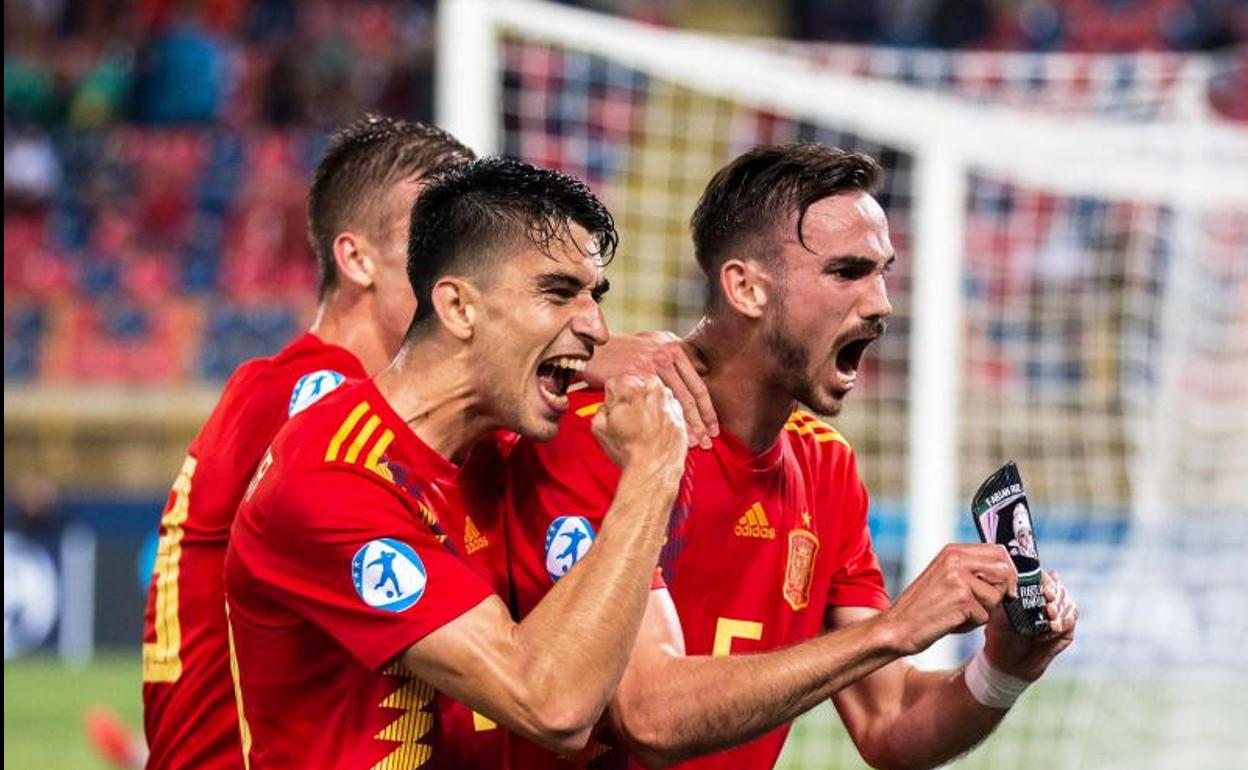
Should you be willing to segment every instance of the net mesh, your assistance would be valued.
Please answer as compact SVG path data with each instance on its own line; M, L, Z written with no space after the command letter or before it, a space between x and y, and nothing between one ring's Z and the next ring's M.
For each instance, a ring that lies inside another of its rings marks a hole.
M1241 202L1197 208L1178 197L1166 202L1071 195L1036 188L1004 171L968 170L962 291L960 479L963 500L1008 457L1019 461L1036 514L1042 560L1061 571L1083 607L1079 641L982 747L958 764L965 767L1226 768L1248 753L1248 740L1230 715L1248 713L1248 665L1239 651L1248 632L1248 605L1236 581L1248 550L1248 209ZM888 170L882 200L900 260L888 283L894 310L887 335L868 353L862 383L837 425L854 445L873 500L873 529L895 593L902 567L912 283L906 256L914 250L914 153L828 125L696 90L624 64L610 53L506 32L501 42L500 148L507 154L582 176L614 211L622 236L605 310L614 331L687 330L701 313L705 281L693 259L687 223L704 185L717 168L756 144L813 140L870 153ZM1130 57L915 54L861 49L765 44L812 72L833 71L910 84L980 102L1049 114L1103 115L1140 123L1175 116L1212 70L1176 56ZM830 705L800 720L781 763L790 768L863 767ZM963 640L963 652L979 646L974 636Z

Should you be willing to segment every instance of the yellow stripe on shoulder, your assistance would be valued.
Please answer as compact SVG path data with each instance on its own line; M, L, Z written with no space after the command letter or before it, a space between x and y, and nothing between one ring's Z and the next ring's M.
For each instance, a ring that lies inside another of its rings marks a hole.
M367 401L361 401L352 410L336 432L327 449L325 457L326 462L337 461L342 445L352 433L360 420L371 408Z
M790 416L789 421L785 424L785 429L798 435L809 436L818 443L823 443L831 441L839 443L852 450L852 446L837 430L809 411L802 409L796 409Z
M376 414L371 414L368 418L363 427L357 434L347 451L343 461L354 464L357 460L365 444L380 424L381 420Z
M394 438L393 432L386 428L365 459L365 467L381 476L392 483L394 480L393 475L389 468L382 460L382 456Z
M575 410L575 415L579 417L590 417L596 414L601 408L604 402L596 402L582 407Z

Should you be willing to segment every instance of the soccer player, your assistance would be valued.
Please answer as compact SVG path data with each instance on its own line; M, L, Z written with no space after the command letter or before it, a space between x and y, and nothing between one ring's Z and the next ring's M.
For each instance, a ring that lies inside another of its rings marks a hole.
M161 518L158 551L146 607L142 652L144 718L151 768L208 770L242 767L237 714L229 669L222 571L231 523L248 482L280 426L349 379L380 371L397 351L416 304L405 275L410 207L425 176L447 165L472 159L473 153L446 132L421 124L370 116L341 129L332 138L316 171L308 197L309 236L320 267L319 307L311 329L273 357L246 362L231 376L216 407L192 443Z
M1003 547L988 545L949 545L891 605L867 531L867 495L848 440L798 404L835 415L854 386L863 355L891 312L884 279L895 258L884 213L871 194L881 174L875 161L860 154L810 144L759 148L746 153L715 174L691 221L697 259L709 282L705 316L685 342L701 367L722 430L708 451L690 452L691 508L675 515L662 561L668 589L653 591L636 649L610 710L610 721L634 762L659 767L743 744L687 763L702 768L770 767L775 763L792 719L831 696L862 757L876 767L932 767L973 747L994 728L1016 696L1072 641L1077 611L1057 579L1045 578L1051 635L1027 640L1010 630L1000 603L1015 592L1017 575ZM576 575L563 558L569 519L592 534L619 475L595 448L587 427L604 398L591 390L574 393L558 437L546 445L518 445L509 463L512 504L526 514L508 517L510 571L519 612L526 613L545 592ZM986 647L956 671L920 672L903 660L947 634L987 624ZM555 758L513 739L511 768L556 766ZM606 737L575 761L615 767L622 757Z
M592 552L517 625L489 583L464 562L469 537L450 534L443 523L464 520L463 497L436 482L457 476L456 462L506 429L534 441L551 439L568 404L566 387L608 336L598 301L606 286L601 270L617 239L610 215L580 181L515 161L488 159L457 166L422 191L412 211L408 274L418 305L399 355L378 377L344 385L283 426L257 471L235 518L224 570L243 752L251 768L353 768L434 766L443 761L433 694L435 688L545 747L567 753L583 746L617 685L636 638L667 522L682 477L686 434L677 404L657 377L610 380L592 431L621 474Z

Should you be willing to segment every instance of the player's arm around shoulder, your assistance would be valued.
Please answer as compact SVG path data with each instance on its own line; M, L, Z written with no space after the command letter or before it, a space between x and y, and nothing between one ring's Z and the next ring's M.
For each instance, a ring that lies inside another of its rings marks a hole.
M492 597L414 644L404 653L404 661L412 671L438 689L548 749L565 755L583 748L617 686L637 634L668 517L682 475L686 436L671 396L656 378L628 378L607 385L605 402L593 418L593 433L620 470L620 481L594 547L569 571L519 624L514 624L502 602Z

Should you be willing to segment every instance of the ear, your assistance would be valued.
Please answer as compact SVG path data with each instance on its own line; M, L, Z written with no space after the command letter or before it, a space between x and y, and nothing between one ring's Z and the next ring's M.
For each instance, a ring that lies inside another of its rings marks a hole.
M434 310L442 324L456 338L466 341L472 338L475 328L475 323L478 312L479 293L469 282L457 277L446 276L438 280L432 288L431 297Z
M340 283L347 284L363 289L367 289L373 286L377 266L373 257L373 249L365 236L348 231L337 234L333 244L333 253Z
M719 274L721 291L727 304L737 312L749 318L759 318L763 315L767 302L771 277L755 260L728 259L722 266Z

